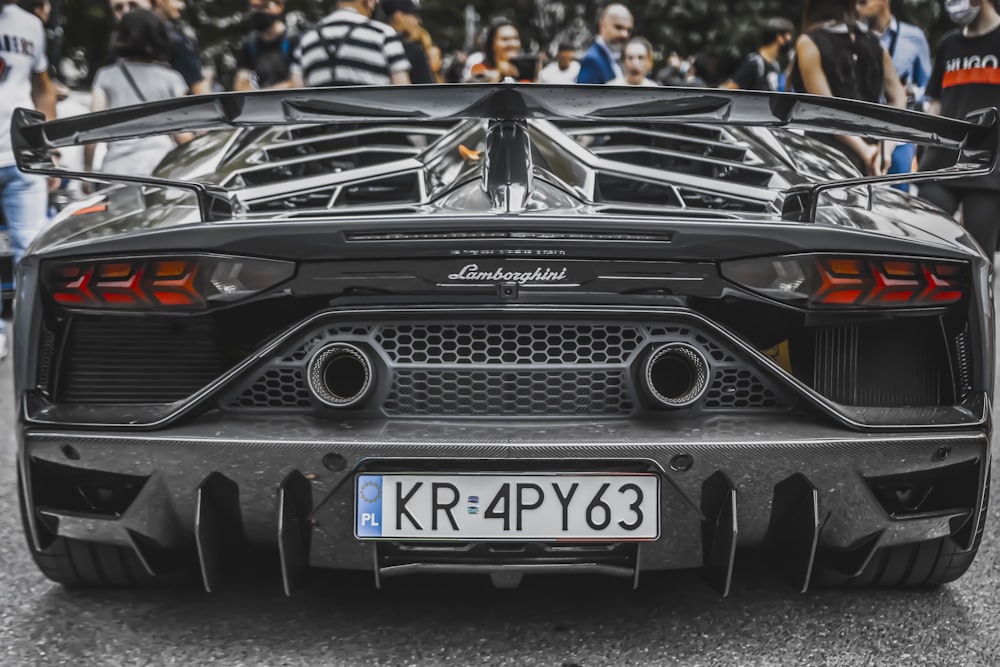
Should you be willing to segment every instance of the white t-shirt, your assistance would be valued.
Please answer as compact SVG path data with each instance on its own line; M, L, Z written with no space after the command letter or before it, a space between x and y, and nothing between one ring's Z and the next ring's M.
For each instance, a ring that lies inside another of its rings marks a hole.
M548 84L574 84L579 73L580 69L580 62L574 59L566 70L560 70L558 62L554 61L545 66L539 74L538 82Z
M108 108L115 108L160 100L182 97L187 93L188 86L182 75L172 69L160 64L119 60L117 63L100 68L93 79L93 90L102 92L108 100ZM107 144L107 153L101 165L101 170L113 174L150 175L168 152L174 148L175 142L167 134L116 141ZM125 72L131 76L131 84Z
M19 107L34 108L31 92L33 75L44 72L48 69L44 28L41 22L35 15L25 11L15 4L3 4L0 13L0 167L7 167L15 164L10 135L11 120L14 110Z

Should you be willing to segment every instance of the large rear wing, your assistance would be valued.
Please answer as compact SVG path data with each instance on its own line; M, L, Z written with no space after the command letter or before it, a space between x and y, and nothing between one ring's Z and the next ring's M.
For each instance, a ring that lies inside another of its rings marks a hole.
M68 171L53 164L51 151L65 146L173 133L247 127L342 123L366 124L477 119L519 122L529 120L730 125L800 129L817 133L846 134L940 147L957 151L956 164L938 171L829 181L794 187L786 192L782 213L788 219L814 221L820 193L834 188L968 177L993 173L1000 155L1000 113L994 108L977 111L964 120L945 118L870 103L812 95L733 90L575 85L505 84L493 84L322 88L213 94L172 99L46 122L40 112L17 109L12 122L12 142L18 166L24 172L92 180L116 180L192 190L197 194L203 220L232 216L232 199L225 189L208 184L143 176Z

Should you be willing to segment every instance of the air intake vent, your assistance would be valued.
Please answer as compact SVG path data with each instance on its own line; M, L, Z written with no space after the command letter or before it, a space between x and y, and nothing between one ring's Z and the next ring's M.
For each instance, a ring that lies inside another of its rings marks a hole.
M831 400L847 405L877 407L924 406L951 404L953 396L946 346L939 322L934 318L851 327L831 327L814 330L811 341L802 341L804 348L794 349L792 365L800 377L807 378L814 389Z
M66 336L64 363L59 370L59 381L56 388L57 400L66 403L95 404L131 404L166 403L187 397L211 382L225 370L214 320L207 318L104 317L98 318L75 317Z

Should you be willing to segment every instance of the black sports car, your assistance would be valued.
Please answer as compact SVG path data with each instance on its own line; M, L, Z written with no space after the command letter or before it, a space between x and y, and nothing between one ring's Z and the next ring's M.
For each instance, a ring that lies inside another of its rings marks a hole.
M30 550L44 575L68 585L151 585L194 571L214 591L251 547L277 550L287 593L315 566L369 571L375 580L419 572L488 573L499 586L515 586L524 573L589 572L638 579L642 571L699 567L720 592L728 592L737 548L772 549L794 585L925 586L959 578L975 557L986 516L993 365L992 264L965 232L939 210L887 184L986 173L996 167L998 127L995 109L961 122L832 98L733 91L503 85L307 90L192 97L46 123L33 112L19 111L12 134L22 169L55 174L48 151L61 146L188 130L207 132L169 155L152 178L116 174L117 183L69 209L44 233L19 267L15 345L21 499ZM957 150L955 167L920 176L863 178L831 143L831 132L941 145Z

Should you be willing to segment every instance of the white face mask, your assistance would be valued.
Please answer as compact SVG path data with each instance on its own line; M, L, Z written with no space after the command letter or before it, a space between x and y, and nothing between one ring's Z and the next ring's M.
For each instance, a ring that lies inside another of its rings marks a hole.
M975 20L979 13L981 8L980 6L972 6L970 0L945 0L945 9L952 21L960 26L964 26L968 25Z

